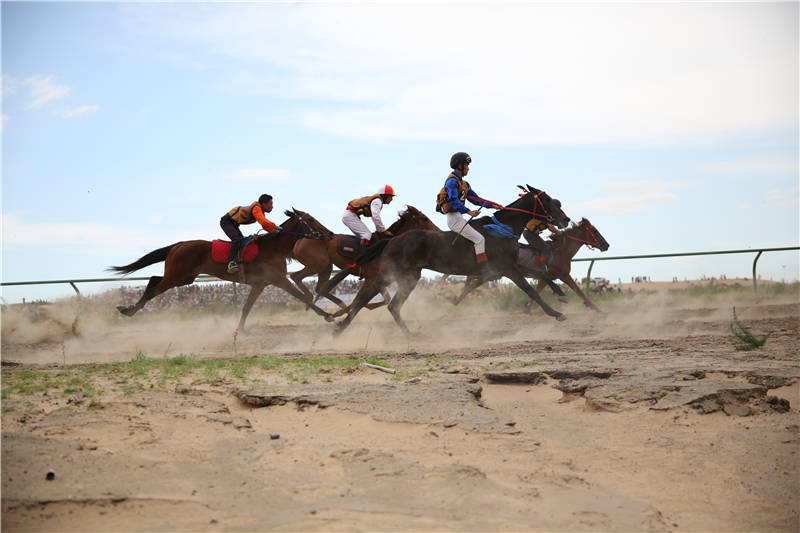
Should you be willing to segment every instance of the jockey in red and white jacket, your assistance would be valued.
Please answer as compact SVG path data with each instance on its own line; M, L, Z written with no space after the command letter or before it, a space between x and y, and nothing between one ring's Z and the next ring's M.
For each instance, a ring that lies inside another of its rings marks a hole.
M391 235L386 229L380 217L381 210L384 204L390 204L395 194L394 190L390 185L385 185L380 188L377 193L370 196L361 197L350 201L342 217L342 221L351 231L362 239L362 244L368 244L372 237L372 233L360 217L363 216L372 218L375 228L376 233L382 234L390 237Z

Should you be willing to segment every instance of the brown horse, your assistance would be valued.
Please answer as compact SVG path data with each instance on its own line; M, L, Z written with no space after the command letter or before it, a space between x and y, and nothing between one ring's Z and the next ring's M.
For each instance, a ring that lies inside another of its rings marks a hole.
M595 227L586 218L582 218L579 223L574 224L560 234L550 238L553 251L553 259L548 265L546 272L542 277L542 271L535 267L536 260L536 253L529 246L521 246L517 262L520 272L529 277L539 278L536 287L537 292L541 292L545 285L552 285L553 280L560 280L567 285L583 299L585 305L596 311L600 311L588 298L570 276L572 258L585 243L589 247L597 248L601 251L605 251L609 248L609 244ZM452 302L456 305L461 302L467 294L475 290L480 284L480 278L470 277L466 282L461 294ZM529 313L533 300L529 300L525 305L525 311Z
M308 276L317 275L317 283L315 289L317 299L324 297L337 304L341 309L332 316L336 317L346 313L349 308L344 302L329 292L321 295L320 290L328 282L334 264L342 270L354 264L354 258L342 255L339 251L339 245L343 236L337 233L328 242L312 239L301 239L296 242L292 251L292 258L303 264L305 268L290 275L296 286L309 298L315 298L301 281ZM414 207L409 205L406 210L399 213L399 218L386 230L393 235L399 235L413 229L419 229L441 231L426 215ZM372 309L388 304L390 298L387 290L383 289L381 293L384 301L369 304L365 307ZM371 281L369 277L374 269L367 265L359 275L368 278L364 285L368 285Z
M143 295L136 304L128 307L119 306L118 311L127 316L132 316L154 297L174 287L193 283L199 274L209 274L222 280L245 283L252 287L244 306L238 327L243 332L246 318L256 300L266 286L275 285L310 306L317 313L329 321L333 320L330 314L314 305L311 299L297 289L287 278L286 260L298 240L316 239L321 241L330 238L331 232L309 214L294 209L284 213L290 218L280 225L281 232L255 236L258 254L253 261L243 264L243 272L232 274L227 273L227 262L214 262L211 256L212 242L204 240L183 241L153 251L130 264L123 266L112 266L108 270L122 274L127 274L165 260L164 275L151 277Z

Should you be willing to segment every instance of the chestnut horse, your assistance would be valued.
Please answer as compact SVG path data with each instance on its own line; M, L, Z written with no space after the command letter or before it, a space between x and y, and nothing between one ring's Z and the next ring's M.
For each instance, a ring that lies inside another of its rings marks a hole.
M399 313L401 308L420 278L422 269L428 269L447 274L474 275L479 269L475 256L473 243L455 233L414 230L394 238L380 242L366 250L357 260L357 265L362 266L374 262L378 263L378 272L374 282L368 287L364 285L361 293L357 296L346 318L338 323L334 333L340 333L347 327L357 314L380 290L393 282L397 282L398 288L388 307L396 323L409 336L410 332ZM510 205L498 209L494 217L483 217L469 223L483 233L488 224L506 225L509 231L518 236L532 217L539 218L563 228L568 224L569 218L560 208L560 204L544 192L528 186L526 193ZM522 290L537 302L547 314L563 321L564 316L547 305L525 279L516 265L518 245L516 240L505 238L486 238L489 268L510 279ZM323 290L328 290L346 276L349 268L335 276Z
M535 265L536 252L528 246L521 246L517 262L520 272L527 277L535 277L539 279L536 288L537 292L541 292L545 285L551 285L554 280L560 280L568 286L583 299L585 305L596 311L600 311L588 298L570 276L572 258L583 245L605 251L609 248L609 244L595 227L586 218L582 218L580 222L572 225L559 235L551 236L553 258L544 274ZM452 302L457 306L467 294L475 290L480 284L480 277L469 277L466 282L461 294ZM529 312L534 300L530 299L525 305L525 311Z
M267 285L275 285L311 307L315 312L329 321L333 320L330 314L314 305L311 299L297 289L287 278L286 260L298 240L303 239L324 240L330 238L331 232L309 214L294 209L284 213L290 218L280 225L281 231L277 233L257 235L255 242L258 247L258 255L251 261L242 265L244 273L228 274L226 261L220 263L213 261L211 256L212 242L204 240L183 241L153 251L130 264L123 266L111 266L108 270L121 274L127 274L165 260L164 275L151 277L143 295L135 305L117 308L123 315L132 316L154 297L174 287L191 284L199 274L208 274L223 280L248 284L251 289L242 311L238 329L244 331L245 320L257 298Z
M343 236L337 233L327 242L314 239L301 239L297 241L293 248L291 257L304 265L302 270L292 273L290 277L298 288L309 298L317 299L324 297L338 305L341 309L332 315L336 317L346 312L350 308L342 300L329 293L321 294L320 289L328 282L334 264L342 270L354 264L354 258L342 255L339 251L339 245ZM428 217L413 206L407 205L406 210L399 213L399 218L386 230L393 235L399 235L413 229L419 229L441 231ZM302 282L303 278L317 274L316 296L315 298ZM385 287L381 292L384 301L367 304L367 308L372 309L388 304L390 297ZM358 274L367 278L364 285L371 283L370 274L373 269L365 268Z

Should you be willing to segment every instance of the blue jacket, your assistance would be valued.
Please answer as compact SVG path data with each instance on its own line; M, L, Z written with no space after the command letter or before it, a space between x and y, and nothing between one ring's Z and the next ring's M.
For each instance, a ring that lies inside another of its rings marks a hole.
M447 192L447 202L450 206L452 210L457 211L463 214L470 210L464 204L459 197L459 183L457 177L449 177L445 183L445 188ZM475 191L470 186L466 198L473 204L482 207L493 207L493 204L479 197ZM463 178L455 169L452 173L463 180Z

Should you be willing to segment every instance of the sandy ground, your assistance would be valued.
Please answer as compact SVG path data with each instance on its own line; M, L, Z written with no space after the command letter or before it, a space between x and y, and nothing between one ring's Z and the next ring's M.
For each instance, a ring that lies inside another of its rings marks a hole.
M193 531L316 530L781 531L800 530L800 390L800 303L795 296L761 301L752 297L678 298L657 292L605 306L602 315L585 309L572 296L569 304L556 304L569 318L559 323L542 315L487 310L478 297L462 309L432 304L422 296L410 301L404 313L416 335L407 340L382 309L361 314L344 336L333 338L330 325L309 313L253 314L248 333L233 333L238 316L177 313L145 314L124 320L102 310L83 308L76 323L77 304L23 312L7 311L3 315L2 531ZM246 376L189 374L171 380L148 374L136 390L128 390L108 363L129 361L138 354L161 359L181 354L234 361L274 358L289 361L376 357L399 372L393 376L363 366L297 374L251 367ZM54 388L23 393L12 387L31 372L91 376L95 392L85 397ZM728 335L733 304L742 323L759 335L774 331L763 349L735 351Z

